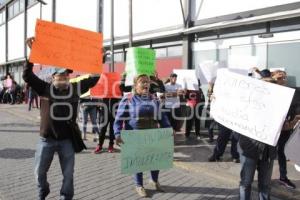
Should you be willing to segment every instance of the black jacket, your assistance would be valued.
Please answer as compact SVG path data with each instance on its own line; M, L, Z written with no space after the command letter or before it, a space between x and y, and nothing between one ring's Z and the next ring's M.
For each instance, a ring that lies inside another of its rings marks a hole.
M277 154L277 150L276 147L263 143L245 136L241 135L240 134L239 144L243 152L243 155L252 159L257 160L262 160L266 161L268 160L272 160L276 159Z
M27 61L24 68L23 77L24 81L28 83L37 93L40 97L41 101L40 114L41 118L40 131L40 136L46 138L50 137L54 139L61 140L70 138L70 128L68 124L69 120L76 121L78 104L80 95L85 93L98 82L100 76L96 75L92 76L77 83L72 83L68 89L63 91L56 89L53 85L46 82L40 79L32 72L33 64Z

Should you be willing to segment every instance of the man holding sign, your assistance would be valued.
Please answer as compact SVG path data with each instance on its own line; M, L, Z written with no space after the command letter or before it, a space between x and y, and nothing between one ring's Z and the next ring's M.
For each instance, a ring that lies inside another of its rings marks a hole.
M55 153L59 153L58 154L63 176L63 181L60 193L60 199L69 200L73 199L74 193L74 185L73 180L75 156L74 152L79 152L86 148L81 138L78 126L76 123L78 102L81 95L85 93L96 84L100 76L99 74L91 75L77 83L69 83L69 75L73 70L59 68L55 69L52 75L52 82L48 83L38 78L33 72L33 62L42 63L64 67L73 68L74 70L74 65L66 66L63 64L72 64L69 59L73 56L67 56L66 58L60 57L58 48L60 44L47 45L45 42L52 37L60 40L61 35L55 35L55 30L61 31L61 25L49 22L43 23L38 23L36 30L36 34L39 38L31 38L26 41L28 45L32 50L30 60L26 62L23 74L23 78L37 93L41 99L41 106L40 113L41 117L40 136L35 156L35 164L34 171L38 189L38 199L43 200L47 197L50 192L49 184L47 181L47 174L53 159ZM68 33L72 33L79 37L81 36L90 41L94 41L95 37L90 37L90 32L87 33L83 31L68 27ZM78 50L83 41L80 41L77 47L75 40L69 41ZM98 69L93 71L101 72L101 63L97 63ZM66 48L66 52L70 54L74 53L71 49ZM43 31L48 28L53 31L48 33ZM77 67L80 66L80 62L73 62ZM100 50L97 57L102 57ZM82 49L82 53L87 49ZM80 68L83 72L85 68Z
M150 184L158 191L163 191L158 181L159 169L165 169L172 166L173 154L173 150L170 144L173 143L172 133L172 129L167 130L159 130L156 132L152 129L163 128L170 128L170 124L166 115L161 111L159 101L152 99L151 95L149 95L150 84L150 80L149 76L144 74L137 76L134 80L134 93L126 96L120 102L114 125L114 131L116 138L116 142L118 145L122 144L122 173L136 173L134 177L137 193L142 197L146 197L147 195L146 191L143 186L143 171L147 170L151 170L151 179ZM170 149L164 149L163 144L169 144ZM165 160L169 160L163 166L159 164ZM123 127L127 130L133 130L131 131L122 132ZM156 146L159 149L152 149ZM138 137L140 141L135 141ZM166 142L161 144L161 140ZM145 145L139 146L138 143ZM148 140L144 138L148 136ZM135 152L130 154L129 152ZM121 137L121 132L122 134L122 140Z

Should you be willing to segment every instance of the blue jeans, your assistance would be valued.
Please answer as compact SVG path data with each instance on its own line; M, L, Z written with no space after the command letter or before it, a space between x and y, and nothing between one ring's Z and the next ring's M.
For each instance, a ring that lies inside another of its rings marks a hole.
M90 120L91 120L93 128L92 127L92 132L96 134L99 134L99 130L97 124L97 107L95 106L86 106L85 108L84 106L83 113L83 133L86 133L87 132L87 128L88 116L90 116Z
M269 161L255 160L252 159L241 154L240 155L241 167L240 178L241 176L240 187L240 200L251 200L251 187L254 177L256 169L257 169L258 173L258 190L259 200L269 200L270 198L270 192L271 188L270 186L274 160Z
M71 140L66 140L58 141L53 139L47 138L41 138L37 145L37 149L35 155L35 167L34 171L36 180L37 182L39 199L45 199L50 192L49 185L47 181L47 173L49 169L56 151L58 153L59 159L60 164L63 175L63 181L62 186L60 192L60 196L61 200L72 200L74 193L74 187L73 180L74 168L75 156L74 151Z
M137 173L136 175L135 173L134 179L136 186L137 186L143 187L143 173ZM157 182L158 182L159 172L159 170L154 170L156 171L152 171L150 172L152 181Z

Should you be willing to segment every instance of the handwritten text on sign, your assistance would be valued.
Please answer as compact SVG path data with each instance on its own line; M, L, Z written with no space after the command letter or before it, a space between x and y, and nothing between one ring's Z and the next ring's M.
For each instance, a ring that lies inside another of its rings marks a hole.
M128 49L127 54L126 67L125 72L126 70L126 80L125 85L133 85L133 80L136 75L144 74L149 75L154 75L155 69L155 61L156 63L155 56L155 52L153 49L141 48L137 48L136 47Z
M173 132L171 128L165 128L161 129L146 129L142 130L122 131L122 138L124 142L122 146L121 157L121 172L124 174L132 174L151 170L170 169L173 165L173 155L174 151Z
M212 103L211 110L211 114L216 121L233 130L248 137L273 146L276 146L279 136L294 94L294 89L289 88L266 82L231 72L225 69L218 70L216 82L214 88L214 93L215 99Z
M71 69L84 72L97 73L101 73L102 69L102 40L103 42L102 34L80 29L67 26L51 22L41 20L37 20L36 29L35 41L33 44L30 57L30 61L34 63L38 63L48 65L53 65L57 66Z

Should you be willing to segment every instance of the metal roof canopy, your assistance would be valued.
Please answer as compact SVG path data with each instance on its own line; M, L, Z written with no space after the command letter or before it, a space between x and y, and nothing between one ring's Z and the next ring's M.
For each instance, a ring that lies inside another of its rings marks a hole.
M198 26L186 29L177 29L169 31L159 32L152 32L147 35L135 36L133 41L135 46L143 45L147 45L151 42L152 43L161 43L165 42L178 41L183 39L183 35L196 34L198 39L205 38L207 37L207 40L228 37L235 37L251 35L255 35L262 34L267 32L267 27L270 26L270 31L273 33L280 32L284 32L294 30L300 30L300 9L294 10L281 12L262 16L225 22L218 23L207 25ZM115 41L116 49L120 49L128 46L128 40L126 36L121 39L116 39ZM104 44L105 47L109 46L109 40L106 40ZM282 27L280 31L273 29Z
M279 20L287 19L291 18L300 17L300 9L294 9L296 10L285 11L259 16L241 19L226 21L211 24L201 25L186 29L182 33L186 35L193 33L208 31L213 30L222 29L232 27L236 27L246 25L256 24L261 23Z
M216 17L199 20L197 20L194 22L194 26L197 26L211 24L221 22L234 20L247 18L260 16L264 15L271 14L284 11L288 11L292 10L296 8L300 8L300 2L294 2L296 3L291 3L280 5L268 7L252 10L236 13L220 16L216 16Z

